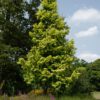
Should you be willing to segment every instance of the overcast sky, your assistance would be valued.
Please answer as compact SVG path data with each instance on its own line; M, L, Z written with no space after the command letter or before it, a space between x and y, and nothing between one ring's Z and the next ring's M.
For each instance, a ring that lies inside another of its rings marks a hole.
M70 33L70 38L74 38L75 42L75 47L76 45L77 51L76 56L85 60L89 62L96 60L98 58L100 58L100 0L58 0L58 11L61 16L65 17L65 20L70 27L71 28Z

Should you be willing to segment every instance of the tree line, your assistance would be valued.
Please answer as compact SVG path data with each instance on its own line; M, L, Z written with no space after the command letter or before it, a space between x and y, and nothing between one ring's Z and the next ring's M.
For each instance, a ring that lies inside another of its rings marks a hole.
M43 1L37 0L5 0L1 0L0 3L0 90L1 94L5 93L9 95L12 95L20 93L19 92L23 93L27 93L33 89L40 89L44 90L45 95L49 90L52 94L58 95L63 94L88 93L92 91L98 90L100 90L100 59L90 63L88 63L75 57L75 53L76 51L74 45L74 41L72 40L65 39L65 36L69 34L69 28L64 21L64 20L65 19L58 15L57 8L57 1L55 0L41 0Z

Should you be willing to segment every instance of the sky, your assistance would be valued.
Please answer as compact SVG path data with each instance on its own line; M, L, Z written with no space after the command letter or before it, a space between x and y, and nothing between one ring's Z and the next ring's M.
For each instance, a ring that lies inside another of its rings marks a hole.
M78 58L86 60L87 62L91 62L99 58L100 58L100 0L57 0L58 6L58 11L59 15L65 18L65 21L70 28L70 32L68 37L70 37L70 39L74 39L75 43L75 47L77 48L76 55ZM67 36L66 37L67 39Z

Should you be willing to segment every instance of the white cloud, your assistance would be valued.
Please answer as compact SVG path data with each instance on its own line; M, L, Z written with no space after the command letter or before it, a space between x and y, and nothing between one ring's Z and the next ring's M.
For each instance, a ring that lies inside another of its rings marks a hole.
M81 59L83 59L87 61L88 62L93 62L95 60L100 58L100 55L91 53L82 53L84 54L80 54L78 57Z
M90 27L90 28L84 31L80 31L79 33L76 33L76 37L80 38L83 37L92 36L98 34L98 30L99 31L97 26L93 26L95 27Z
M76 21L80 22L84 22L85 20L85 22L89 21L93 21L91 22L98 20L100 20L100 11L96 9L92 8L88 9L86 8L82 8L84 9L80 9L75 12L72 16L71 18L70 16L70 21L73 21L71 22L75 21L78 22Z

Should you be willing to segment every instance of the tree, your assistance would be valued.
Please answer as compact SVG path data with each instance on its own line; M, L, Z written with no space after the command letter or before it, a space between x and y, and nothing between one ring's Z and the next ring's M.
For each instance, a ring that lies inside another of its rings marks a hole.
M100 59L98 59L88 65L88 69L90 84L91 82L91 87L93 87L93 90L98 91L100 91Z
M73 67L76 68L81 67L79 66L83 67L81 66L86 67L88 66L88 62L85 61L85 60L77 58L76 56L75 59L73 63Z
M75 57L75 59L72 65L73 66L72 70L75 70L79 72L80 74L79 78L74 82L71 88L70 93L71 94L75 95L79 93L90 93L91 91L91 85L89 81L90 81L89 78L90 77L88 71L88 62L84 61L86 60L80 59Z
M74 60L75 47L74 46L73 40L66 40L65 37L69 32L69 28L64 21L64 19L58 15L57 11L57 7L56 0L42 0L41 4L37 13L37 18L39 21L39 22L33 25L33 30L30 32L29 33L32 39L33 45L31 49L25 58L20 58L18 63L22 66L23 71L23 75L24 79L27 83L32 85L34 89L38 89L42 88L44 91L44 93L47 93L47 91L50 91L55 94L61 94L65 92L66 90L70 89L71 84L77 79L80 74L77 70L72 71L71 69L72 67L72 63Z
M19 47L19 49L22 49L24 54L28 53L27 52L30 48L32 44L32 43L28 34L29 30L32 28L32 24L37 21L35 14L37 10L38 5L39 7L40 0L31 0L30 3L26 2L24 1L26 0L5 0L5 2L1 0L0 5L1 5L0 8L0 34L2 35L2 39L3 43L4 43L13 47Z
M28 51L31 47L32 44L31 39L28 34L29 30L32 28L32 24L37 21L35 14L39 5L40 1L41 0L31 0L28 4L27 0L0 0L0 84L4 83L2 86L2 92L5 93L9 94L11 95L14 90L14 93L18 93L20 91L22 92L23 90L26 91L26 88L27 86L22 77L21 69L19 65L16 63L19 57L24 56ZM24 85L19 85L22 84Z

